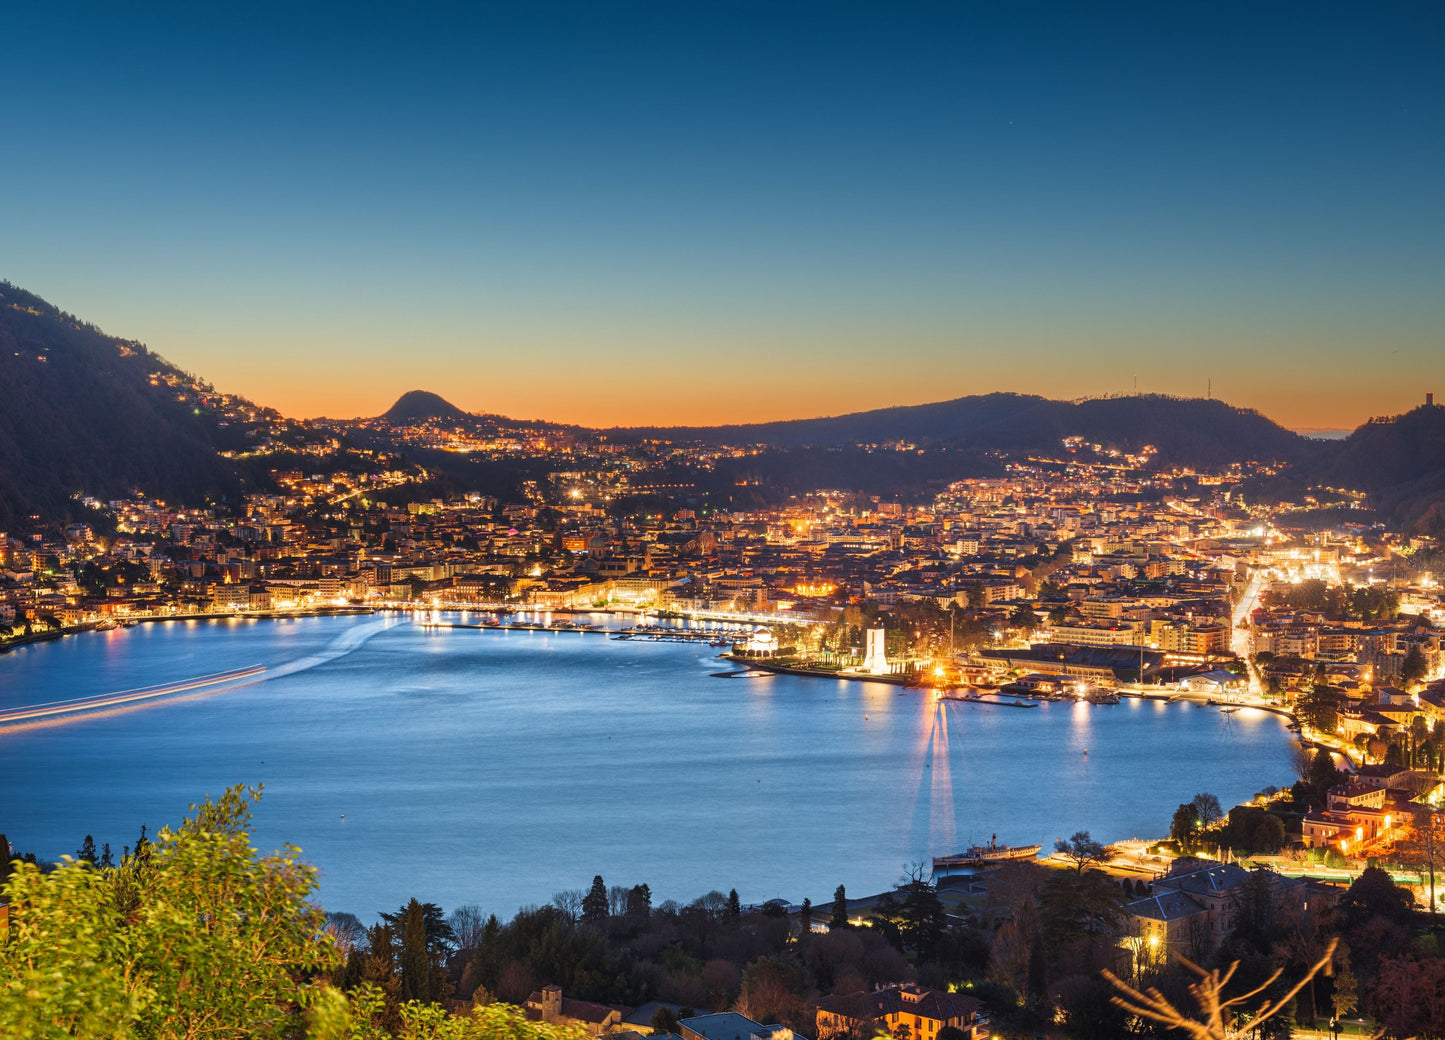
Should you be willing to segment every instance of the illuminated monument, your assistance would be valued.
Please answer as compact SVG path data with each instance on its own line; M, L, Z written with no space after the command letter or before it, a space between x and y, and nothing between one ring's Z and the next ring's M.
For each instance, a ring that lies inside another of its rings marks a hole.
M866 651L864 660L860 670L875 675L889 674L892 670L886 655L886 631L880 628L866 630Z

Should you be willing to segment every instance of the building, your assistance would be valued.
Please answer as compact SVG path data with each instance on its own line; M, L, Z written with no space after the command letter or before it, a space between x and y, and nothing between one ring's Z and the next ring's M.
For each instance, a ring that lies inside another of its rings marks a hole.
M1327 794L1327 808L1322 812L1308 814L1303 821L1303 842L1308 847L1337 846L1342 853L1357 852L1394 828L1402 813L1390 808L1387 787L1356 782L1332 787Z
M987 1020L981 1013L981 1002L964 994L951 994L910 984L889 986L874 992L827 997L818 1002L815 1022L819 1040L840 1034L867 1036L884 1031L896 1038L911 1040L935 1040L940 1030L947 1026L960 1030L970 1040L982 1040L990 1036Z
M1253 878L1267 885L1274 906L1306 910L1307 883L1301 879L1287 879L1266 870L1247 871L1233 864L1218 864L1154 881L1149 897L1128 904L1125 909L1125 936L1122 943L1139 963L1152 966L1175 962L1181 956L1197 962L1208 956L1232 929L1244 886Z
M617 1031L626 1017L632 1012L631 1008L610 1006L563 997L561 986L551 985L533 992L524 1003L524 1010L528 1018L554 1025L579 1027L593 1037Z
M807 1040L786 1027L779 1025L764 1025L736 1012L723 1012L684 1019L678 1022L679 1031L684 1040Z

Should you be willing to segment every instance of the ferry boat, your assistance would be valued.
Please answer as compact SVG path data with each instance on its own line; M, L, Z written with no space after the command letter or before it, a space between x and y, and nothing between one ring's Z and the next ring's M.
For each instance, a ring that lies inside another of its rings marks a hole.
M996 844L996 834L987 846L975 845L962 852L933 858L933 868L935 873L961 867L970 867L1014 861L1035 859L1042 849L1042 845L1012 846Z

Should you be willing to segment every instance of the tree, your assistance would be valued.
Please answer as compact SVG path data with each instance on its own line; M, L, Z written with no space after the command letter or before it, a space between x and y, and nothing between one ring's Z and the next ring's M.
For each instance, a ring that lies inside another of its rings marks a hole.
M1090 864L1102 862L1106 854L1105 846L1093 840L1088 831L1077 831L1068 840L1060 839L1055 843L1055 851L1074 862L1076 871L1080 873Z
M609 914L609 902L607 888L601 876L597 874L593 880L592 884L587 894L582 901L582 919L584 923L595 924L605 921Z
M3 894L4 888L12 872L12 851L5 833L0 833L0 894Z
M1400 675L1402 684L1407 685L1413 684L1423 679L1429 671L1426 660L1417 644L1411 644L1401 665Z
M1182 803L1176 809L1171 820L1170 829L1170 838L1177 843L1181 851L1186 851L1193 846L1195 832L1199 821L1196 807L1191 803Z
M400 969L401 995L403 999L430 1002L432 998L431 975L427 945L425 915L418 900L412 899L404 909L402 921L402 941L400 955Z
M414 899L394 913L382 913L378 916L391 927L397 936L402 936L405 930L407 915L414 903L420 908L425 940L425 947L430 957L439 962L445 959L455 948L455 936L442 909L438 904L430 902L421 903Z
M626 906L626 916L635 922L644 924L648 921L651 911L651 896L650 887L644 883L635 886L629 890Z
M902 939L906 946L912 949L920 963L932 961L945 926L945 912L934 885L925 877L923 864L917 864L905 877L903 887L905 896L897 915Z
M196 807L178 830L162 829L141 857L107 871L66 863L49 873L22 864L10 880L11 938L0 950L0 1035L11 1037L67 1036L85 1038L136 1036L167 1040L196 1036L282 1038L302 1031L303 1008L315 1004L323 991L312 979L341 965L335 946L324 934L324 913L309 901L316 886L316 870L299 861L296 848L261 857L249 844L250 806L261 790L236 787Z
M1197 816L1201 824L1206 827L1212 826L1223 818L1224 814L1217 796L1210 793L1200 793L1195 795L1190 804L1194 807Z
M1371 1011L1386 1027L1391 1036L1414 1036L1437 1037L1445 1035L1445 1004L1439 997L1445 990L1445 961L1434 957L1419 959L1407 955L1382 958L1380 965L1378 979L1368 1002Z
M1331 999L1333 1010L1333 1017L1338 1020L1357 1007L1358 997L1357 981L1350 966L1348 946L1340 942L1336 952L1334 984Z
M737 923L741 918L741 905L737 890L734 888L729 890L724 915L725 919L732 923Z
M1427 873L1429 878L1429 910L1432 920L1436 914L1436 868L1445 868L1445 824L1440 813L1423 806L1416 813L1410 834L1396 845L1397 851L1405 862L1419 867Z
M1321 747L1316 753L1311 763L1309 779L1308 781L1322 799L1329 789L1344 782L1345 777L1335 765L1332 755Z
M805 898L800 907L799 916L800 929L805 935L811 932L812 924L813 907L809 898Z
M1315 686L1310 692L1300 697L1295 706L1295 715L1304 724L1321 733L1335 734L1338 724L1338 709L1342 699L1340 694L1327 685L1320 684Z
M1107 969L1102 973L1118 992L1111 999L1115 1005L1140 1017L1180 1031L1193 1040L1227 1040L1240 1035L1233 1024L1236 1015L1247 1014L1246 1028L1257 1030L1289 1007L1300 990L1330 963L1337 942L1332 940L1325 954L1282 996L1270 999L1263 996L1281 977L1283 969L1277 969L1260 985L1236 997L1225 999L1222 993L1239 967L1238 960L1225 969L1207 971L1184 957L1179 962L1198 979L1187 988L1198 1006L1198 1015L1186 1015L1155 986L1142 991L1124 982ZM1262 1001L1251 1015L1246 1009L1257 997Z
M835 890L831 911L830 928L842 928L848 926L848 912L845 886L840 884Z
M1397 925L1409 925L1413 917L1413 898L1408 890L1397 886L1391 876L1379 867L1368 866L1355 880L1336 906L1350 926L1362 924L1377 916Z
M452 933L458 948L465 951L474 950L480 941L486 920L478 906L474 904L468 904L455 909L447 916L447 924Z
M77 851L76 860L92 865L98 865L99 859L94 840L91 835L87 834L84 839L81 848Z
M1040 894L1040 914L1041 934L1047 950L1057 955L1062 948L1072 945L1090 968L1102 966L1096 962L1102 950L1105 937L1115 932L1122 916L1124 904L1122 890L1111 878L1099 871L1076 873L1053 871L1043 883Z
M561 891L555 894L552 901L552 905L563 913L570 922L575 924L580 918L583 900L586 894L582 890L573 889Z

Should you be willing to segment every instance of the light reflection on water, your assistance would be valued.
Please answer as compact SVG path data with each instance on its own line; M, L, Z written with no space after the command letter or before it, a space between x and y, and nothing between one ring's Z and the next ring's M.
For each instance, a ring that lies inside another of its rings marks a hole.
M1105 840L1165 833L1174 807L1204 790L1229 804L1288 779L1289 735L1280 719L1248 708L1230 717L1193 704L1047 704L1030 710L944 702L886 685L788 677L712 679L725 666L706 645L615 641L595 635L426 629L392 618L329 618L250 624L155 625L65 639L0 657L0 708L155 684L264 661L267 680L226 693L38 731L0 733L0 826L19 847L50 857L78 848L86 832L119 850L140 828L178 821L187 803L236 782L267 784L256 818L258 846L297 843L322 871L324 904L368 916L414 895L450 906L473 901L505 915L602 874L609 884L650 883L657 901L736 887L744 900L827 898L839 882L858 894L897 880L905 866L974 842L1043 843L1084 828Z

